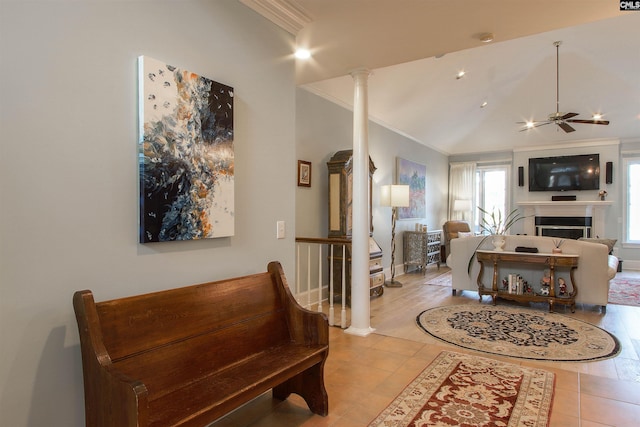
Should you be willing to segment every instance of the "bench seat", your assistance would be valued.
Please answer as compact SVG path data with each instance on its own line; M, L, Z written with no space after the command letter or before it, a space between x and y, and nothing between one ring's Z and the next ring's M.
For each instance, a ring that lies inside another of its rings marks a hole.
M77 291L73 297L80 335L85 389L85 417L87 427L141 427L204 426L263 393L272 390L274 398L285 400L292 392L301 395L313 413L328 415L328 399L324 386L323 371L328 352L328 323L325 314L310 311L299 306L289 291L280 263L269 263L268 272L249 276L96 303L90 291Z
M321 362L325 349L319 346L312 348L301 346L283 346L274 348L231 366L220 372L205 374L197 380L168 392L164 390L156 396L150 390L149 397L149 425L156 427L200 425L206 425L206 420L222 416L246 401L247 397L254 398L291 377ZM190 408L192 415L188 418L184 419L184 408ZM291 366L283 361L295 360L297 365ZM199 420L198 414L206 413L205 421Z

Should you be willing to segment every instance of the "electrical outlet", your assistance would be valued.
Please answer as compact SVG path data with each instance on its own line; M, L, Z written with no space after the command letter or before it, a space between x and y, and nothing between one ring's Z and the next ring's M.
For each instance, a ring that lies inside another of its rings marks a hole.
M277 221L277 239L284 239L286 234L285 231L285 221Z

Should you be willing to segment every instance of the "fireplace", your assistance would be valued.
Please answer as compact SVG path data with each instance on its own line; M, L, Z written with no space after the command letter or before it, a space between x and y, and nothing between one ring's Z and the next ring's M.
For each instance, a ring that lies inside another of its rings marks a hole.
M578 239L582 237L591 238L592 217L560 216L535 216L535 235L540 236L546 236L573 239Z
M525 217L523 221L523 234L549 236L563 238L593 237L604 236L605 232L605 219L608 209L612 205L611 201L522 201L517 203L522 210ZM542 220L539 218L547 218Z

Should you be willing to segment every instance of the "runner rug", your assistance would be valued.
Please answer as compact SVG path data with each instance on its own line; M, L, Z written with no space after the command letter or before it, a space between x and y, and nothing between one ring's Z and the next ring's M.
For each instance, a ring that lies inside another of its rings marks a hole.
M451 271L449 271L436 277L426 281L425 284L429 285L440 286L451 287L452 281L451 283L452 278Z
M515 426L548 427L555 384L554 374L544 370L525 367L480 357L445 351L444 350L368 427L433 426Z
M575 362L600 360L614 357L620 353L620 344L615 336L604 330L588 323L564 315L531 309L507 306L489 306L481 304L463 304L465 305L442 306L423 311L416 318L418 326L430 335L447 343L469 349L487 353L532 360L567 361Z

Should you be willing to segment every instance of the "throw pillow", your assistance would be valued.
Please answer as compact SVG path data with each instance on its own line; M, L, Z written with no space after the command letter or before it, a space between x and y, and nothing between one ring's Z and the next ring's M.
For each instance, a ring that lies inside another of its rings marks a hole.
M582 237L578 240L588 241L588 242L605 244L608 248L609 250L609 254L611 254L614 246L616 244L617 240L618 239L610 239L590 238L586 238Z
M471 237L475 234L472 232L458 232L458 237L461 238L467 237Z

